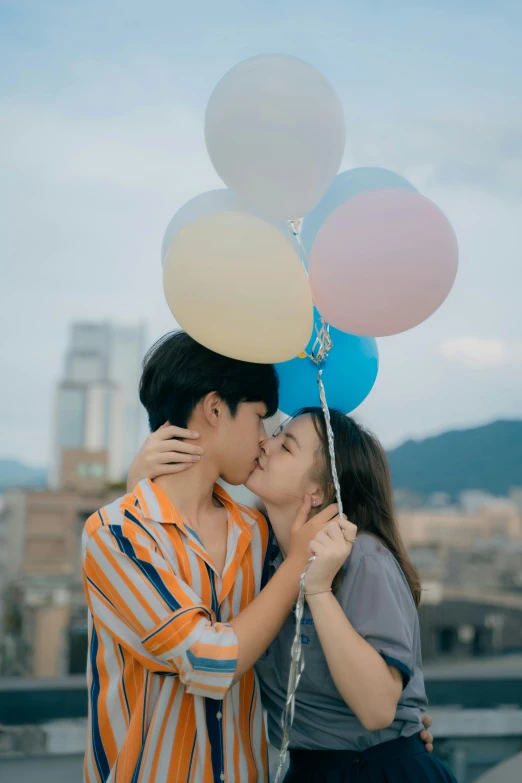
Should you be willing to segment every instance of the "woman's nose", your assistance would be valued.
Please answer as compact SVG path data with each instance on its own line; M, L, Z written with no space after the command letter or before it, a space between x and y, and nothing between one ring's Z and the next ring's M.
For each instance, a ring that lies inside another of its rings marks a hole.
M269 455L272 448L275 443L275 439L276 438L272 437L271 438L267 438L265 442L262 444L261 448L264 454L267 456Z

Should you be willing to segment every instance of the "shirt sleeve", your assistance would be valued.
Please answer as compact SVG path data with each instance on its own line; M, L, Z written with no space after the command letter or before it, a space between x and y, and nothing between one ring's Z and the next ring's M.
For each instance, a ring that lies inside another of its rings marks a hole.
M189 585L180 578L165 559L154 540L142 526L125 519L124 525L102 525L84 539L83 558L83 574L87 600L94 618L124 647L130 650L143 665L153 671L178 675L189 693L221 700L230 687L237 667L238 641L231 625L215 622L214 614Z
M412 675L413 667L413 642L417 616L416 608L409 588L397 564L389 553L382 557L367 555L363 556L357 565L353 578L349 580L344 607L348 618L357 632L378 651L385 661L399 670L403 678L403 689L407 685Z

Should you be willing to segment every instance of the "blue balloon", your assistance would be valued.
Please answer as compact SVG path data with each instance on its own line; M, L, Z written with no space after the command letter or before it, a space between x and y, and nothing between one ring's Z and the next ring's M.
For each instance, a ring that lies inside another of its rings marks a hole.
M323 378L328 406L338 409L347 414L359 406L369 394L376 380L379 362L376 338L354 336L330 327L330 334L333 345L323 365ZM279 409L290 416L301 408L320 405L319 392L317 381L318 366L310 359L305 357L290 360L276 365L280 383L279 398ZM305 352L310 353L316 337L315 326L313 334ZM315 324L319 324L320 314L314 310Z
M410 182L395 172L380 167L360 167L343 172L337 175L326 194L312 212L304 218L300 236L307 255L309 256L316 236L327 218L342 204L349 199L361 193L376 189L389 188L403 188L417 192Z

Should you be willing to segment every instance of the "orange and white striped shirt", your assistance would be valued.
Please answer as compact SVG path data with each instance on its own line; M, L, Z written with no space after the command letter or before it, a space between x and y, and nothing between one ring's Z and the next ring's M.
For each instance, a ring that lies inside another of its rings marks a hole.
M83 536L83 579L89 610L89 646L88 669L89 714L84 773L86 783L196 783L267 781L267 748L259 687L253 669L230 688L237 664L238 643L232 627L226 623L249 604L261 588L269 533L265 519L256 511L236 504L219 485L214 492L229 512L226 565L222 575L217 573L197 534L185 524L165 493L148 479L143 481L129 494L97 512L86 523Z

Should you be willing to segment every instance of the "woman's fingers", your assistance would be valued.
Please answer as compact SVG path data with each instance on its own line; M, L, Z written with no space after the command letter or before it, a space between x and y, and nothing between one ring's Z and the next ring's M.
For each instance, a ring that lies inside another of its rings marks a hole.
M325 525L324 530L333 540L339 542L342 536L345 540L354 539L357 533L357 527L352 523L348 521L344 515L342 517L338 516Z
M316 556L324 552L324 547L322 543L318 541L316 536L316 538L309 542L309 550L310 554Z
M196 440L200 437L199 433L193 430L190 430L171 425L167 422L154 433L158 438L160 440L166 440L175 438Z
M324 529L325 533L337 547L342 547L345 542L345 538L342 530L339 523L339 517L336 518L326 525Z
M432 718L428 714L424 713L422 718L422 722L425 728L425 729L429 729L432 725Z
M155 462L162 464L176 463L199 462L202 456L189 453L183 453L176 451L171 451L169 452L163 452L159 454L154 458Z
M194 467L194 463L172 463L161 466L161 470L159 470L150 478L156 478L161 475L174 474L185 471L193 467Z
M428 753L433 753L433 736L430 732L422 731L420 736L425 745L425 748ZM431 726L431 721L430 724Z
M314 540L320 544L324 547L328 547L332 544L332 540L327 534L326 530L320 530L316 535Z
M291 530L296 531L305 524L308 524L312 526L309 530L319 530L333 517L338 513L338 507L335 503L329 506L318 514L310 518L310 513L312 506L312 500L311 496L307 494L305 496L294 523Z
M339 526L344 536L345 540L352 541L356 538L357 532L357 526L347 520L343 518L339 518Z
M157 443L157 448L160 453L166 451L175 451L192 454L199 455L203 454L203 449L193 443L175 439L169 439L167 440L162 440Z
M330 504L330 505L320 512L320 513L313 517L313 521L319 525L319 526L324 525L334 518L338 513L338 504Z

